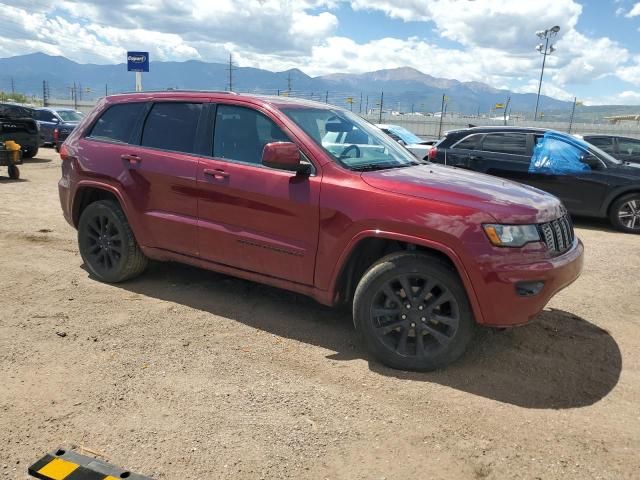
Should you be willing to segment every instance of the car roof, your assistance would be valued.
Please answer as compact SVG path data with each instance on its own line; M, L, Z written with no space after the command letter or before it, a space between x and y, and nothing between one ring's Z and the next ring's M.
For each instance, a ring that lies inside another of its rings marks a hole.
M192 98L195 96L207 98L213 101L219 100L231 99L245 101L256 104L269 105L279 108L294 107L301 107L327 109L337 109L344 110L343 108L328 104L316 101L285 96L262 95L256 94L239 94L234 92L224 91L192 90L164 90L160 91L154 91L136 92L111 95L106 98L109 103L118 103L138 99L146 101L165 99L171 99Z
M552 129L539 128L535 127L500 126L483 126L481 127L475 127L451 130L444 133L447 135L453 135L477 133L491 133L510 132L533 133L544 133L548 131L552 131Z

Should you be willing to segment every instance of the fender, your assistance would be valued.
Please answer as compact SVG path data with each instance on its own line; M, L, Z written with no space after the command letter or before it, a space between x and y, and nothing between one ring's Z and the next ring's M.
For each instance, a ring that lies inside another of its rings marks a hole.
M606 196L601 208L600 213L602 217L607 217L609 212L608 212L611 205L615 199L625 194L632 193L640 193L640 186L637 184L633 185L629 185L617 188L611 192Z
M332 299L335 299L336 291L336 287L339 276L357 244L362 240L366 238L378 238L398 241L418 245L441 252L449 258L453 263L462 281L469 298L470 303L477 323L484 323L481 309L470 277L463 263L454 250L444 244L420 237L378 230L363 230L351 239L342 253L333 271L329 288Z

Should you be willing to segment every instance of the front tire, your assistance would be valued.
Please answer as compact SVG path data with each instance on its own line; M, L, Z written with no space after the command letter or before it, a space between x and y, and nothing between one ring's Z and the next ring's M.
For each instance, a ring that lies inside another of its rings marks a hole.
M8 168L8 175L10 179L12 179L16 180L20 178L20 171L18 167L18 166L11 164Z
M612 203L610 210L609 218L612 225L617 229L624 232L631 233L640 234L640 193L633 193L621 197Z
M102 200L90 204L82 213L78 226L78 240L80 253L85 264L89 270L98 280L109 283L118 283L135 277L141 274L146 268L148 261L138 245L124 213L117 202L110 200Z
M26 159L30 159L36 156L38 152L38 147L33 148L29 147L28 147L24 149L23 154L23 158Z
M354 297L354 322L370 352L379 360L390 367L405 370L428 371L447 366L463 354L473 335L475 323L465 290L456 272L440 259L423 254L402 252L390 255L380 260L367 271L358 284Z

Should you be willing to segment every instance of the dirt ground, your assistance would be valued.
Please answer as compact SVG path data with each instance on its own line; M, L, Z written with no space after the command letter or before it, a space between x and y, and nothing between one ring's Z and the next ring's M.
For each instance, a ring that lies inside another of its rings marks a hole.
M95 453L112 463L158 479L413 479L640 479L640 237L611 232L603 222L579 221L577 231L586 246L585 270L579 280L556 297L533 324L508 331L481 330L468 354L447 370L422 375L391 370L371 360L358 343L348 313L329 309L298 295L177 264L153 264L141 278L117 286L102 284L89 277L76 250L75 232L62 218L57 191L61 160L52 149L42 149L37 158L23 165L21 182L0 178L0 383L0 478L26 478L27 466L60 445Z

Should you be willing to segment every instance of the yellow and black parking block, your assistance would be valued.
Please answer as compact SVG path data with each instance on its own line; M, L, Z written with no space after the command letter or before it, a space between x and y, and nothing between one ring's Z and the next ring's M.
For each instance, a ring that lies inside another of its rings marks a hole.
M53 453L48 454L29 467L28 472L33 477L44 480L118 480L122 479L135 480L152 480L151 478L139 475L119 468L111 465L105 462L70 451L62 449L59 449Z

